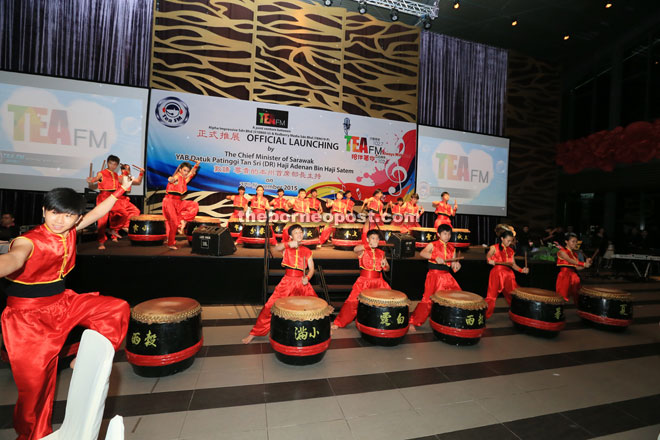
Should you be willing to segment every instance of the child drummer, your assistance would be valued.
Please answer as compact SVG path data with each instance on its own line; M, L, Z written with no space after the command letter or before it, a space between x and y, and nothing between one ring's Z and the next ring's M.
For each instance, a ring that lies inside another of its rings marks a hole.
M425 286L423 297L410 317L410 324L417 326L423 325L430 313L432 305L430 297L438 291L461 290L459 285L453 277L452 272L457 272L461 267L460 263L456 260L456 255L454 247L450 242L452 229L450 225L442 224L437 227L439 239L427 245L420 254L424 258L428 260L428 272L426 277ZM414 331L414 326L410 328Z
M196 174L200 163L198 160L193 167L187 162L182 162L177 168L174 174L168 178L168 184L166 188L166 194L163 200L162 211L166 221L167 245L171 250L176 250L176 238L177 228L180 233L184 232L187 222L192 221L197 214L199 209L199 205L196 201L188 200L182 200L183 195L187 192L187 184Z
M450 196L448 192L444 191L441 195L441 201L433 201L432 204L436 208L435 212L437 215L434 225L435 229L441 224L448 224L451 228L452 222L451 218L455 216L457 211L458 207L455 200L452 208L449 203Z
M127 233L131 217L139 215L140 211L130 200L128 196L132 188L129 188L119 199L113 208L111 213L109 222L112 233L112 240L116 242L118 234L118 230L121 229ZM127 164L120 164L121 173L119 177L119 184L123 185L124 180L128 178L132 180L132 186L141 185L144 175L144 169L133 165L139 172L138 177L134 178L130 175L131 166Z
M239 186L237 190L238 194L234 195L229 195L225 197L232 202L234 206L234 210L229 219L229 221L237 221L246 214L245 213L248 206L248 200L245 196L245 186Z
M385 256L385 252L378 248L380 237L378 230L373 229L367 232L365 243L355 247L354 252L358 255L360 270L360 275L354 284L350 293L343 305L340 312L332 325L332 329L345 326L352 322L357 314L358 300L358 296L363 290L373 288L392 289L382 276L382 271L389 271L390 267Z
M578 248L578 242L577 235L573 233L567 233L565 241L565 247L562 247L557 254L557 267L560 267L556 282L556 292L569 302L571 298L577 304L578 295L581 285L581 281L577 271L582 270L591 266L592 262L591 258L587 258L585 262L580 261L576 252Z
M44 223L12 241L9 252L0 256L0 278L6 277L5 292L7 296L7 305L2 314L2 332L18 394L13 424L20 440L41 439L52 432L51 419L56 383L58 355L71 329L78 325L97 331L110 340L115 350L121 345L127 331L130 309L126 301L93 293L79 294L65 287L65 278L75 265L77 231L81 230L108 214L115 203L132 183L127 178L120 188L113 192L84 216L86 201L71 188L55 188L45 195L43 205Z
M120 188L119 177L115 171L120 163L120 158L114 155L109 155L107 159L107 167L96 174L96 176L87 178L88 184L98 184L99 193L96 200L96 204L99 205L110 196L114 192ZM99 243L98 249L105 250L105 243L107 241L106 230L109 220L109 212L97 220L98 241ZM117 231L109 231L115 239L120 237ZM118 209L113 206L113 210Z
M300 244L303 239L303 228L298 224L294 224L284 231L282 243L276 245L275 249L283 253L282 265L285 269L285 274L262 309L254 326L247 337L241 340L246 344L250 343L255 336L266 336L270 330L271 315L270 311L276 299L292 296L317 296L309 282L314 273L314 264L311 250Z

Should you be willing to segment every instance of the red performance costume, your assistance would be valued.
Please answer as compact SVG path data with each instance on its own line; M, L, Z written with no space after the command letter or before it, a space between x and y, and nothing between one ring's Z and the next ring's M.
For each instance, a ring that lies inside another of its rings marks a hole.
M278 198L274 198L270 203L270 205L275 211L286 212L288 209L288 200L283 197L276 197Z
M291 296L317 296L309 282L305 285L301 284L307 264L308 260L312 255L312 251L301 245L294 249L287 247L283 251L282 266L286 269L285 274L264 306L259 315L256 323L250 332L251 335L258 336L263 336L269 333L271 318L271 309L274 303L277 299Z
M333 216L337 214L341 214L341 217L335 217L335 223L326 226L320 236L320 244L324 244L335 231L336 229L333 224L337 223L342 222L342 223L346 221L345 217L347 212L348 201L344 199L332 201L332 205L330 209Z
M441 224L446 224L452 227L451 217L455 216L455 212L452 206L451 206L443 200L439 202L436 208L435 213L438 215L434 223L434 230Z
M174 176L179 178L176 183L168 183L166 190L166 194L163 200L162 208L166 221L167 245L171 247L175 245L176 232L182 219L187 222L194 220L197 214L199 209L198 203L194 201L182 200L182 196L187 192L187 178L178 172ZM188 176L191 178L194 174L194 170L198 166L194 166Z
M97 196L96 201L97 206L109 197L115 191L119 188L118 175L113 171L107 168L97 173L98 183L98 188L100 192ZM102 244L107 241L106 230L110 216L116 214L114 213L120 214L118 203L115 204L110 212L97 221L98 241Z
M100 296L98 292L81 294L65 288L65 276L75 267L76 245L76 230L72 229L63 234L55 234L44 223L14 240L24 239L32 242L33 250L22 268L7 276L7 306L2 314L2 332L19 396L14 411L14 428L19 435L18 440L36 440L52 433L51 420L57 371L58 355L69 333L75 326L80 325L97 331L109 339L115 349L119 347L127 331L130 309L125 301L115 298Z
M571 296L577 304L578 293L581 286L581 281L577 271L577 267L584 267L584 263L580 262L577 266L561 258L558 251L557 258L557 265L560 269L556 281L556 292L562 296L566 301L570 301ZM579 261L578 255L573 251L565 247L560 248L560 252L564 252L567 256L577 261Z
M323 210L321 205L321 201L317 198L316 198L311 197L307 199L308 201L308 209L311 211L318 212L322 212Z
M340 327L344 327L354 320L357 313L358 303L358 296L363 290L374 288L392 289L382 276L382 263L385 258L385 252L379 249L375 249L365 246L365 250L359 260L359 265L361 270L360 275L354 284L348 298L345 301L340 312L334 322L334 324Z
M235 221L239 220L239 218L243 217L248 206L248 199L241 195L237 194L237 195L230 196L228 197L232 202L234 206L234 210L230 216L229 221Z
M304 214L309 213L309 208L308 199L302 199L298 197L289 202L290 209L291 208L292 209L294 213L300 213Z
M402 229L403 233L414 227L422 227L418 221L419 216L420 212L420 206L416 203L414 204L410 201L403 204L402 214L404 214L404 223ZM412 216L416 219L414 221Z
M432 304L430 297L438 291L462 290L452 275L452 270L449 263L439 264L436 263L436 258L440 257L445 260L454 258L454 245L438 240L432 242L433 248L431 257L428 261L429 270L426 277L425 288L422 299L418 304L410 318L411 325L420 326L425 322L431 312Z
M124 195L120 196L114 206L110 214L109 224L111 229L117 231L120 229L129 227L131 217L139 215L140 211L136 206L132 204L127 194L132 190L130 188L125 191ZM122 176L129 176L130 172L128 170L122 170ZM142 177L144 173L140 172L140 177Z
M265 214L270 207L268 200L264 197L255 196L248 202L254 214ZM269 225L270 230L269 241L270 245L275 246L277 243L272 225ZM237 238L236 243L244 243L243 237L242 235Z
M393 216L391 223L392 226L403 226L403 217L405 204L400 205L396 204L392 205L391 205L390 209L391 213Z
M518 286L516 282L514 271L512 267L505 265L495 265L490 271L487 295L486 300L488 307L486 314L487 319L493 314L496 300L500 292L501 292L509 305L511 302L511 297L510 293ZM491 260L495 262L502 262L513 263L515 251L509 247L505 247L498 243L494 246L496 251Z
M365 224L365 230L369 230L375 227L384 225L381 217L384 207L383 202L373 197L367 200L366 207L367 212L373 214L373 221L370 215Z

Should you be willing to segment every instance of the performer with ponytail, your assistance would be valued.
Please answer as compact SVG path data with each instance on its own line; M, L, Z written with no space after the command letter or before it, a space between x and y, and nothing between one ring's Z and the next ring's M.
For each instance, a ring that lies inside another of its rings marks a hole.
M430 297L438 291L457 290L461 290L460 286L453 277L452 272L457 272L461 267L460 263L456 260L456 256L454 247L450 242L452 229L450 225L442 224L437 227L439 239L427 245L420 254L424 258L428 260L428 271L425 283L425 288L422 299L418 304L410 318L410 323L414 326L420 326L425 322L431 312L432 304Z
M310 284L310 280L314 273L314 263L311 250L299 244L303 239L303 228L298 224L293 224L283 231L282 243L276 245L275 249L283 253L282 265L285 269L285 274L260 312L256 323L247 337L241 340L246 344L251 342L255 336L266 336L270 330L271 315L270 311L275 301L280 298L292 296L317 296Z
M195 175L200 165L198 160L193 167L187 162L182 162L177 168L174 174L168 178L168 184L166 188L166 194L163 200L162 208L166 221L167 246L171 249L176 250L176 234L178 229L180 233L183 233L187 222L192 221L197 214L199 209L198 203L194 201L182 200L182 196L187 192L187 184Z
M487 319L493 314L496 300L501 291L508 304L511 304L511 292L518 287L515 278L515 271L526 274L530 272L527 267L523 268L519 267L515 262L514 256L515 252L511 247L514 240L515 232L512 227L502 224L496 226L496 234L498 237L498 243L490 247L486 257L488 264L494 265L490 272L486 301L488 305L486 316Z
M556 282L556 292L562 296L567 302L572 298L575 303L577 303L578 295L581 285L581 281L577 270L582 270L591 266L592 262L592 258L587 258L585 262L581 262L577 254L578 240L577 235L573 233L567 233L565 240L565 247L562 247L557 254L557 267L559 267L559 271Z
M373 229L362 235L363 244L359 245L354 248L354 252L359 256L360 275L354 284L350 293L343 305L340 312L332 325L332 330L340 327L344 327L354 320L357 314L358 302L358 296L363 290L375 288L392 289L382 276L382 271L389 271L389 266L384 251L378 248L380 237L378 230Z

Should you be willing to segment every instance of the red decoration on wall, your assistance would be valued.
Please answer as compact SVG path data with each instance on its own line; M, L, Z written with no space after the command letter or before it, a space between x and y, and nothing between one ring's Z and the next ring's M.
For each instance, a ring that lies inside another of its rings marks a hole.
M582 138L568 141L558 144L556 161L558 165L562 166L566 173L573 174L588 168L596 168L606 171L612 171L617 164L623 164L647 162L655 158L660 158L660 119L653 122L640 121L632 123L625 127L617 127L612 130L603 130Z

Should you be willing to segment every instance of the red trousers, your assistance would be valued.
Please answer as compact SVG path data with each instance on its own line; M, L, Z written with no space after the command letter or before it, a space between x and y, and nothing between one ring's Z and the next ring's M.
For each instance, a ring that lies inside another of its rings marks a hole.
M410 318L410 324L417 326L423 325L431 312L432 304L430 297L438 291L457 290L462 290L450 272L434 269L430 269L427 274L425 284L425 288L422 299L418 304Z
M446 224L452 227L451 218L444 215L438 214L436 219L434 223L434 229L437 231L438 226L442 224Z
M111 229L116 231L120 229L129 227L131 217L139 215L140 211L136 206L131 203L129 198L123 195L115 204L110 214L109 223Z
M107 337L117 350L126 335L130 314L129 305L124 301L116 298L101 296L97 292L82 294L67 289L62 293L54 296L37 298L28 298L8 297L7 306L2 314L2 330L5 346L7 350L13 375L18 391L18 399L14 409L14 428L18 434L18 440L34 440L42 438L52 432L51 419L55 389L58 355L70 331L78 325L92 329Z
M197 214L199 209L198 203L194 201L181 200L180 196L171 195L167 194L163 199L162 208L163 215L165 216L166 222L167 245L171 246L175 245L176 232L182 220L188 222L193 220Z
M495 265L490 271L487 295L486 300L488 307L486 314L486 318L488 318L493 314L496 300L500 292L502 293L508 304L511 304L511 292L518 287L515 277L515 274L511 268L503 265Z
M256 323L250 332L251 335L259 336L263 336L268 334L270 330L271 314L271 309L274 303L277 299L292 296L317 296L310 283L302 285L302 277L298 277L285 275L277 286L272 294L262 309L257 319Z
M579 276L575 270L565 267L561 267L556 282L556 292L563 297L566 301L570 301L571 297L577 305L578 293L581 287L581 281Z
M371 278L364 276L360 276L354 284L348 298L345 301L338 315L333 323L339 327L344 327L353 321L357 315L358 301L358 296L363 290L368 289L376 288L391 289L390 285L382 278L382 274L376 272L379 276L376 278Z
M108 225L109 219L111 216L116 214L119 212L118 201L109 212L97 221L97 227L98 239L99 243L104 243L108 240L105 233ZM113 191L100 191L96 199L96 204L97 206L105 200L112 195Z

